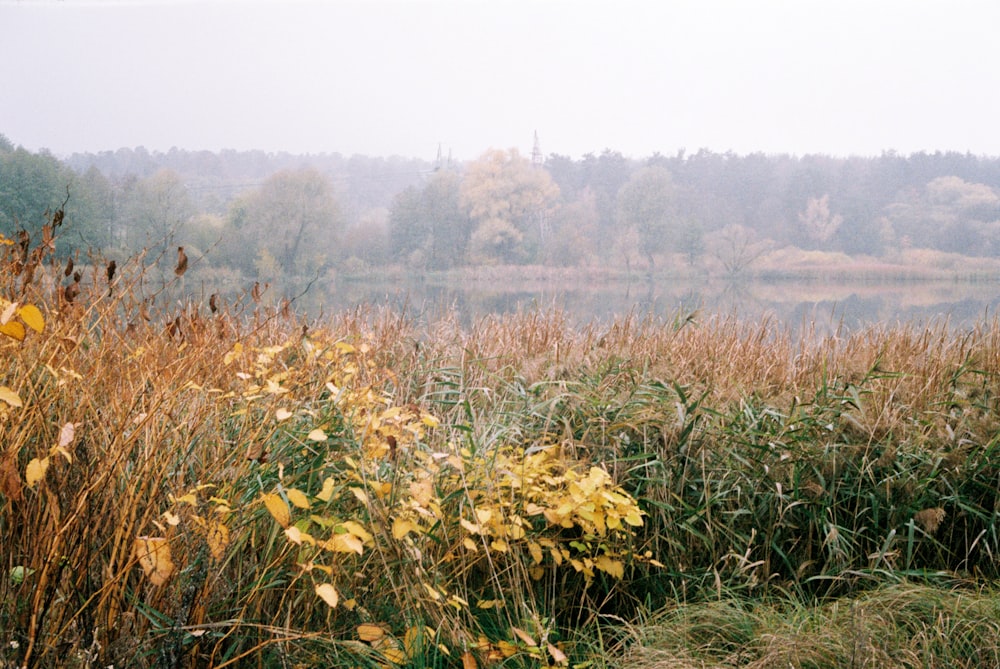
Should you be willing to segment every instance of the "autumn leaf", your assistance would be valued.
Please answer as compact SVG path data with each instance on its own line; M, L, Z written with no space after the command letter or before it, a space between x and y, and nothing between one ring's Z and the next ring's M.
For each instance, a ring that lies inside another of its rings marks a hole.
M310 441L321 442L326 441L328 437L322 429L316 428L309 433L307 437Z
M359 625L356 629L358 637L361 641L369 642L370 643L378 640L385 636L386 632L382 626L375 624L367 623Z
M381 649L382 656L391 663L397 665L402 665L406 663L407 657L405 653L402 649L391 646Z
M502 600L497 600L479 600L476 605L478 609L482 609L485 610L495 608L502 608Z
M336 607L339 601L339 594L333 585L329 583L323 583L315 585L315 593L326 603L332 608Z
M497 647L503 657L507 658L511 657L516 654L518 650L516 646L505 640L501 640L497 642Z
M26 481L29 487L33 487L37 482L43 479L49 464L49 458L46 457L41 459L37 458L32 459L26 467L25 476Z
M519 638L529 647L534 647L538 645L531 635L517 627L511 626L511 631Z
M340 526L353 535L359 538L363 542L367 543L371 541L373 537L360 523L350 520L346 520L341 523Z
M24 327L20 322L14 321L10 321L1 325L0 326L0 333L18 341L23 341L26 334Z
M557 647L551 643L547 643L547 649L553 660L557 664L565 665L568 664L568 657Z
M208 527L206 539L212 556L218 560L223 557L230 542L230 536L228 528L222 523L218 521L212 521Z
M399 540L403 538L410 532L415 532L419 530L419 526L415 523L405 519L397 518L393 520L392 533L394 539Z
M594 559L594 565L598 570L603 571L613 577L620 579L624 578L624 564L620 561L612 559L604 554Z
M61 427L58 442L58 448L66 448L71 445L75 437L75 425L69 421Z
M7 386L0 386L0 400L13 407L19 408L23 406L22 400L17 393Z
M321 501L328 502L331 498L335 488L335 480L331 477L327 477L324 481L322 489L315 497Z
M303 509L310 509L310 504L308 498L304 493L297 489L291 488L286 489L286 496L291 503L298 508Z
M188 259L184 251L184 247L180 246L178 249L178 257L177 264L174 271L177 276L182 276L186 272L188 265Z
M274 519L284 528L288 527L291 521L290 511L288 506L279 494L269 493L262 496L265 506Z
M357 537L352 534L346 533L342 534L336 534L328 540L322 544L322 547L333 552L349 553L355 552L359 555L363 555L364 550L362 541Z
M21 484L16 461L16 454L12 451L8 451L0 461L0 492L6 497L16 502L23 502L23 496Z
M285 533L288 540L296 545L300 545L304 542L310 544L316 544L315 539L309 534L304 532L298 527L293 525L285 529Z
M27 304L18 309L18 314L21 320L29 327L36 332L40 333L44 330L45 321L39 309L35 305Z
M2 312L0 312L0 325L8 323L13 317L17 311L19 305L16 301L15 302L7 303Z
M293 415L292 412L285 408L280 408L275 411L275 417L278 422L283 421L289 418Z
M175 566L171 558L169 545L167 539L158 537L137 537L134 543L133 552L145 574L154 585L163 585L174 571Z

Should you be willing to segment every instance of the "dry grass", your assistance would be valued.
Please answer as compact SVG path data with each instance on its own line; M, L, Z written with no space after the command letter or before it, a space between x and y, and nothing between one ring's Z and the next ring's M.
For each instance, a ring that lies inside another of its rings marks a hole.
M6 366L0 383L19 401L0 400L0 514L5 578L0 579L0 664L42 666L239 666L294 664L378 665L395 649L358 638L358 625L380 622L399 644L413 629L430 641L407 660L421 666L457 666L466 650L482 664L532 666L565 650L574 661L600 662L616 644L602 637L605 619L632 633L626 666L909 666L913 657L934 657L929 666L996 666L994 595L955 588L997 577L1000 377L1000 323L986 321L973 328L888 326L838 336L794 338L773 323L684 315L668 321L631 315L608 324L575 326L558 310L531 310L462 327L455 313L421 323L402 313L370 307L307 323L281 304L266 308L252 289L226 304L188 296L181 273L152 283L142 257L123 264L109 283L106 264L91 258L76 282L45 250L6 246L0 293L7 303L38 305L46 321L43 331L0 340ZM542 504L578 509L594 500L569 497L570 482L593 463L644 509L643 527L600 539L583 512L561 528L542 521ZM167 542L175 568L157 585L141 566L138 537ZM346 554L311 548L300 535L354 536ZM333 609L316 598L324 579L336 584L342 601ZM543 539L568 549L559 568L549 553L533 558ZM513 627L562 646L532 652ZM290 488L307 494L308 508L287 504ZM649 610L663 610L646 626L635 622Z
M724 669L733 667L772 668L949 667L1000 667L1000 602L996 592L940 588L903 584L876 590L854 598L838 600L807 608L793 602L743 604L721 601L671 607L632 629L616 665L636 669L663 669L682 666Z

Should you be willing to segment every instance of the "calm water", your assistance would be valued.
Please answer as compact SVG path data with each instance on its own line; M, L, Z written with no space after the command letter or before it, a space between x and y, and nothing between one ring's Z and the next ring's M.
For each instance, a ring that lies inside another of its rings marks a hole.
M326 314L367 304L384 305L406 310L416 317L433 318L454 308L464 324L486 314L502 314L537 308L559 308L575 323L608 320L631 313L669 318L697 310L699 319L714 315L732 315L755 322L765 318L776 327L798 332L810 327L820 334L899 322L920 325L947 321L957 327L965 327L994 316L1000 306L1000 284L988 282L922 281L896 282L891 284L802 282L691 283L687 282L620 282L604 285L571 286L523 285L433 285L421 282L376 285L357 281L344 281L313 289L299 302L311 315Z

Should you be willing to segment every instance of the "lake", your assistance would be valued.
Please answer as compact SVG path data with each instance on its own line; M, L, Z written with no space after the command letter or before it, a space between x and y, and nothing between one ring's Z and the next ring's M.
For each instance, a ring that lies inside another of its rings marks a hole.
M442 283L414 280L389 283L343 280L315 286L299 303L311 315L355 308L365 303L404 309L416 317L431 319L453 310L465 325L484 315L512 313L535 308L563 310L574 324L608 320L631 313L668 319L698 311L697 318L720 315L755 321L766 319L778 328L787 328L795 334L811 327L819 335L860 329L870 325L904 323L919 325L946 322L956 327L968 327L985 318L992 318L1000 305L1000 283L988 281L916 280L885 283L805 281L746 281L740 282L676 280L587 283L533 281Z

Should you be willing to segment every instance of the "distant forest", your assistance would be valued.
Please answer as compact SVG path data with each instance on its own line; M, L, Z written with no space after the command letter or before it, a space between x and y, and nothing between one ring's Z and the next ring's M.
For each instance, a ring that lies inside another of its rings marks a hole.
M38 235L47 213L65 204L66 225L57 252L82 257L94 252L113 260L144 252L152 258L183 245L201 273L240 280L436 271L488 265L528 265L646 273L697 272L738 275L766 258L829 262L830 258L904 264L932 253L984 258L1000 258L1000 159L952 152L850 157L715 153L707 150L634 159L610 150L576 159L554 154L544 158L536 143L531 156L513 150L488 150L476 160L460 163L441 156L435 161L328 154L308 155L227 150L150 152L141 147L59 158L48 152L28 152L0 134L0 233L13 240L21 230Z

